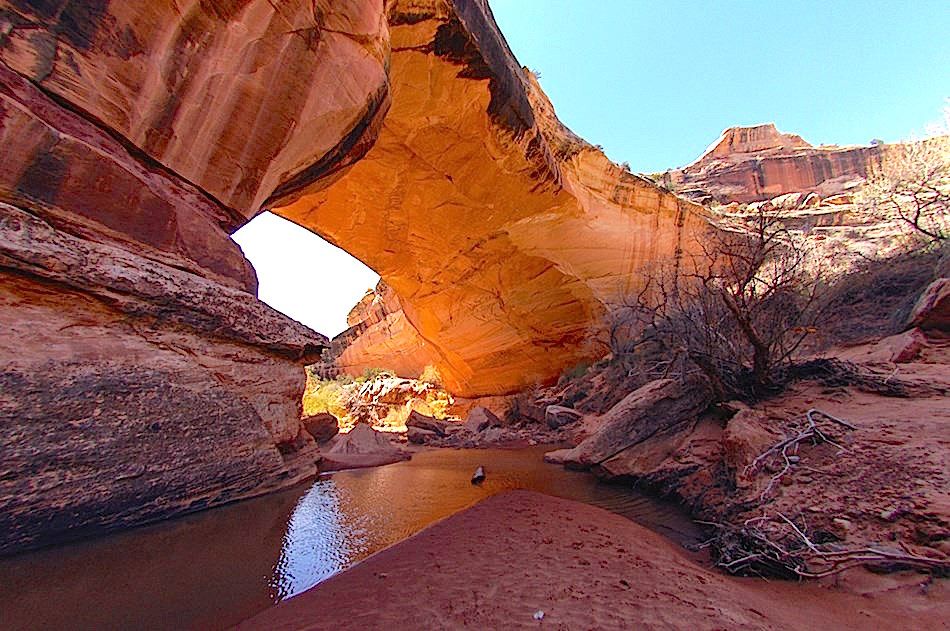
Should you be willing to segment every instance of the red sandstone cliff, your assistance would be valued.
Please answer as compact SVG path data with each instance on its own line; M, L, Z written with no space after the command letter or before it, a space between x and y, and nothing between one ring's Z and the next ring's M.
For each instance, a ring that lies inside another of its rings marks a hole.
M340 170L365 152L386 109L388 32L382 8L368 2L119 3L99 2L34 3L14 0L0 3L0 320L0 554L149 521L280 488L315 471L313 442L299 423L305 377L301 365L316 360L327 339L257 301L254 271L229 235L298 173L323 161L323 171Z
M662 179L680 194L703 202L713 200L723 203L735 202L744 203L766 200L791 192L813 192L826 197L843 191L879 169L883 146L877 145L862 147L813 146L799 136L779 132L773 123L748 127L728 128L696 161L680 169L674 169L662 175Z

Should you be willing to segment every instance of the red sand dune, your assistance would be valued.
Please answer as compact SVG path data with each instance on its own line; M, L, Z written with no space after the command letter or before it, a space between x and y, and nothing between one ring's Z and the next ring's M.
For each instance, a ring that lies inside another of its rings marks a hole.
M492 497L425 530L292 599L239 625L246 629L436 629L455 628L500 629L519 628L588 629L657 628L690 629L945 629L950 616L950 598L942 580L930 585L922 575L873 577L862 571L843 579L844 587L732 578L698 564L672 543L624 518L592 506L525 491L515 491ZM874 585L872 593L858 594L858 583Z

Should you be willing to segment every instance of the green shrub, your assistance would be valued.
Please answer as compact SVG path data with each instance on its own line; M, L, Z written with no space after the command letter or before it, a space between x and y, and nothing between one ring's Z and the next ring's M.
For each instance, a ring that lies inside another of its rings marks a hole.
M346 415L347 411L344 405L344 394L343 384L334 380L326 380L312 379L308 373L307 385L303 397L303 411L305 415L311 415L323 412L328 412L339 419Z
M417 380L438 387L442 387L443 385L442 379L439 371L437 367L431 364L425 367Z
M381 378L395 377L395 372L393 371L377 367L371 367L363 370L362 374L355 380L358 382L372 381Z
M565 381L570 381L581 377L588 372L591 363L582 361L563 373L562 378Z

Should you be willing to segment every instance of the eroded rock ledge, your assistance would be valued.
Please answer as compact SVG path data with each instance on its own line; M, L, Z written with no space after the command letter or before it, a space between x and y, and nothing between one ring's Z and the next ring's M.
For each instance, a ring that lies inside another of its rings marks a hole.
M33 3L0 1L0 140L5 148L0 174L0 422L0 554L143 523L281 488L315 472L315 448L299 419L305 376L301 365L317 358L327 340L256 300L256 274L228 234L260 210L261 203L300 172L323 160L339 171L367 149L388 106L388 78L383 65L389 38L381 6L370 2L216 3Z
M0 372L0 526L0 553L101 532L243 498L276 488L313 473L313 441L300 427L301 362L313 360L327 343L325 338L276 312L244 292L150 260L118 247L86 241L59 231L24 210L0 203L0 323L5 333L0 340L3 368Z

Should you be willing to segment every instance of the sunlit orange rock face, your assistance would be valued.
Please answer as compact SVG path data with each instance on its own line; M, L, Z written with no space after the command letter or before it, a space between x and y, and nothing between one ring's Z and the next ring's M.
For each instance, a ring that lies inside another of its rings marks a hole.
M675 189L685 196L702 200L713 199L723 203L736 202L743 203L766 200L791 192L814 192L825 197L841 192L857 180L862 180L879 169L883 145L874 145L863 147L813 146L799 136L779 132L773 123L748 127L735 127L725 130L720 137L699 159L687 166L664 174Z
M253 289L253 273L228 234L258 212L267 199L312 170L325 175L355 161L369 147L388 105L388 31L381 4L362 0L297 0L276 3L263 0L216 2L119 2L106 0L37 2L0 1L0 83L2 87L0 140L8 150L0 167L0 192L7 199L53 207L44 211L75 229L149 246L153 256Z
M699 208L620 168L560 124L536 83L517 65L483 2L396 2L390 11L392 105L375 144L365 157L326 189L300 191L278 202L274 212L314 230L378 270L391 292L382 297L385 309L344 335L347 343L336 361L343 370L356 373L367 367L387 367L412 377L427 364L437 365L448 389L462 396L501 394L556 377L566 368L602 353L600 323L607 306L641 284L644 267L672 260L695 243L706 225Z

